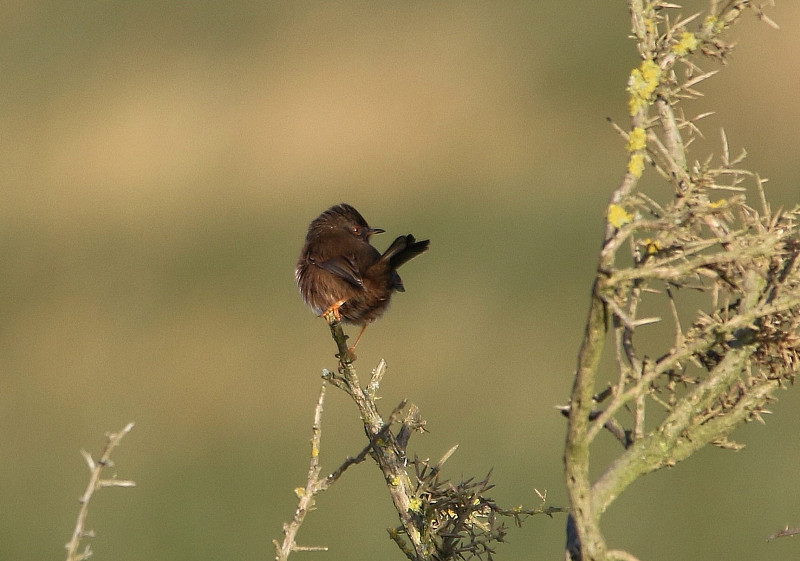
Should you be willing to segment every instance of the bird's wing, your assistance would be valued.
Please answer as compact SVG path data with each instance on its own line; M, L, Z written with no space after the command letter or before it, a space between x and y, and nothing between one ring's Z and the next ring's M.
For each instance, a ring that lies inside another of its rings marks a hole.
M346 256L337 256L324 261L314 260L314 264L325 270L330 272L344 279L357 287L363 287L363 280L361 275L353 260Z

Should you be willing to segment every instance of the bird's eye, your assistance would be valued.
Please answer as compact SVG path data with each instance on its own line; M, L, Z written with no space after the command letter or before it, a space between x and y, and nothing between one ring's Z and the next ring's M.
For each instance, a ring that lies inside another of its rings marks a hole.
M359 226L353 226L351 229L352 232L356 235L360 235L361 231L361 227Z

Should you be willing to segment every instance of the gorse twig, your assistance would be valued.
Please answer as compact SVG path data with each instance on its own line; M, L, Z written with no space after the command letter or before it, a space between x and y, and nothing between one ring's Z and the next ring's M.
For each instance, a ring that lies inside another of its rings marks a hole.
M306 486L295 490L300 500L292 521L284 526L283 542L274 541L277 561L285 561L293 551L327 548L308 548L295 545L296 535L308 512L314 505L315 496L337 481L347 469L371 456L380 468L400 521L399 527L388 529L389 536L410 561L452 561L472 559L492 559L495 543L502 542L506 534L504 520L511 519L518 525L526 518L539 514L552 515L567 509L545 506L545 494L538 493L542 505L533 509L517 508L509 509L501 508L485 493L492 488L488 475L482 480L467 479L455 484L441 478L442 468L458 447L453 447L434 465L418 458L408 459L407 448L411 434L425 431L425 423L417 407L403 400L384 421L376 404L379 385L386 372L386 363L382 359L374 370L366 388L361 386L353 363L355 358L347 347L347 338L339 322L331 315L327 319L339 351L337 372L323 371L323 385L315 412L309 469ZM327 383L343 390L355 402L369 443L360 453L347 459L327 477L320 477L321 415Z
M568 550L573 558L597 560L629 558L627 552L608 550L599 525L601 515L629 484L642 475L679 462L707 444L736 449L741 447L727 438L741 422L760 419L775 389L792 383L800 361L800 245L798 229L799 210L771 212L760 176L741 167L745 153L733 157L723 132L720 163L691 161L687 148L701 131L696 124L703 115L687 121L677 106L701 94L695 88L715 73L700 69L700 56L723 64L734 46L723 37L746 10L754 10L761 20L768 21L761 8L748 1L711 2L710 12L670 21L669 12L678 6L659 1L629 0L633 33L642 63L632 71L628 85L631 128L615 127L626 139L629 156L627 169L608 206L605 236L570 403L565 462L572 517ZM589 480L590 446L602 429L612 431L625 448L596 481ZM598 368L609 335L614 342L618 378L602 403L595 398ZM640 188L639 181L648 165L672 187L672 198L660 201ZM651 325L673 321L674 340L656 351L640 342ZM692 290L694 310L698 293L707 299L688 323L680 310L685 290ZM667 305L667 317L639 317L639 311ZM647 409L655 405L667 414L648 416ZM748 194L757 196L759 211L748 203ZM619 416L631 412L629 420Z

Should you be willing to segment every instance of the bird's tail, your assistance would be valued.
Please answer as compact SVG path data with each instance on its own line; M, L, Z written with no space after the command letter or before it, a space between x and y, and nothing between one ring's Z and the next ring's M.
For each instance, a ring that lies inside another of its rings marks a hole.
M403 236L398 236L384 253L382 259L387 260L394 270L418 255L426 251L429 247L429 240L416 241L413 235L409 235Z

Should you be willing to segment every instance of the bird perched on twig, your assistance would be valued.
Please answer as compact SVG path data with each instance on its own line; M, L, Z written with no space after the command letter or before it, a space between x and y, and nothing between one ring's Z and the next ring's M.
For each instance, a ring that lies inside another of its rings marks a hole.
M370 244L371 235L385 232L379 228L371 228L363 217L354 207L344 203L332 207L311 222L296 268L296 281L304 301L319 315L328 317L332 313L334 320L363 326L350 351L354 350L367 326L379 318L388 307L394 291L404 292L404 285L396 269L429 248L429 240L416 241L413 235L398 236L383 254Z

